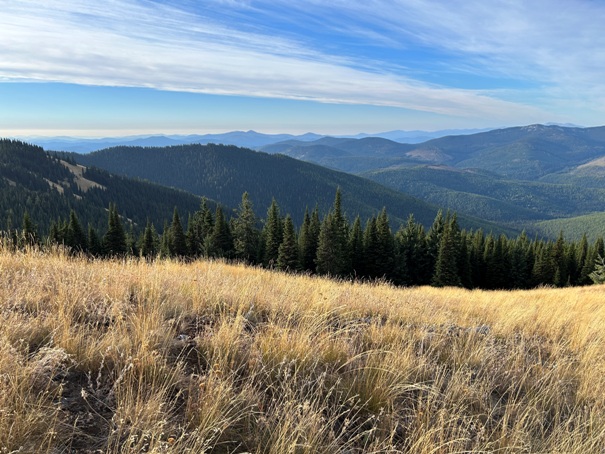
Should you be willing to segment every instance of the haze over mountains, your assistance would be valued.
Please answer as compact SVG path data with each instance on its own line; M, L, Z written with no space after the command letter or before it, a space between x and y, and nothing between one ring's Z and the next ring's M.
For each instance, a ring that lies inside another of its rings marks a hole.
M271 144L288 140L295 140L304 142L317 140L327 136L310 132L302 135L282 134L265 134L250 130L251 131L233 131L219 134L189 135L147 135L90 139L74 137L28 137L23 140L38 145L48 150L68 151L80 153L85 153L115 146L149 146L158 147L196 143L203 144L213 143L238 146L255 149ZM418 143L448 135L470 134L486 130L474 129L449 129L436 131L422 131L416 130L410 131L398 130L372 134L362 133L339 137L356 138L379 137L402 143Z

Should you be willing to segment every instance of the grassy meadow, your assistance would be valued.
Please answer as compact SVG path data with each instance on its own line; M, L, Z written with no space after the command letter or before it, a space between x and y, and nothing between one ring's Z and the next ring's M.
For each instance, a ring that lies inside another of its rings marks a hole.
M605 286L497 292L471 291L455 288L398 288L382 283L337 282L311 276L291 275L213 261L194 262L121 260L92 261L58 252L0 252L0 454L16 453L294 453L460 453L467 452L530 453L596 453L605 451Z

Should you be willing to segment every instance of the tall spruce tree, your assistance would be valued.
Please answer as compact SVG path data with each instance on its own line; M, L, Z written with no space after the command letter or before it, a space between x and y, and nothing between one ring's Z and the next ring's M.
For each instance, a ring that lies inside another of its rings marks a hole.
M432 284L439 287L446 286L461 286L462 284L459 274L460 250L459 229L457 232L457 225L454 219L448 219L444 226L440 239L434 274L432 280Z
M533 263L533 258L531 257L530 242L524 230L515 240L509 240L510 269L509 288L526 289L530 286L531 275L531 271Z
M38 237L37 228L34 223L33 223L29 214L27 211L24 212L22 223L22 228L20 237L19 242L22 246L29 245L35 245L38 241Z
M232 229L235 257L247 263L257 263L257 255L259 247L259 232L256 226L257 220L253 210L252 202L250 201L248 193L244 192L241 202L238 209L237 216L233 221L233 225Z
M552 249L552 259L555 271L553 278L553 284L558 287L562 287L566 286L569 279L569 267L568 254L562 230L559 235Z
M435 273L435 268L441 242L441 237L445 229L446 224L445 219L441 210L439 210L426 236L427 258L427 266L428 272L421 283L422 284L429 284Z
M208 206L206 198L203 198L200 205L200 209L194 213L191 220L188 224L186 236L187 238L187 245L191 255L195 257L202 256L208 256L209 239L214 226L214 222L212 214Z
M103 248L101 240L95 228L90 224L88 226L87 235L88 253L95 257L101 256L103 252Z
M473 233L470 242L470 248L469 252L471 269L471 279L474 287L479 288L484 288L486 280L485 251L486 247L485 245L486 239L482 229L479 229Z
M316 260L317 273L335 276L344 276L350 273L347 243L347 229L346 220L342 211L340 189L337 189L334 204L331 210L321 223L319 237Z
M215 220L213 230L210 236L210 243L209 245L210 255L214 257L231 258L233 254L233 241L230 229L229 224L225 218L223 210L220 206L217 206L215 214Z
M70 247L74 251L87 251L87 236L82 227L76 214L73 208L70 212L69 221L66 232L65 237L65 245Z
M472 277L472 270L470 256L470 238L468 232L464 231L460 231L460 249L458 269L458 274L459 274L462 286L469 289L473 288Z
M151 258L155 256L158 252L157 247L157 234L153 225L148 219L146 223L146 226L142 235L139 248L141 256L147 258Z
M379 271L379 266L380 256L378 235L377 232L376 217L374 216L366 221L366 223L363 234L363 250L364 258L363 275L364 277L375 278L380 276Z
M394 271L395 267L395 246L393 234L392 234L387 213L386 208L383 208L376 219L376 232L378 243L378 250L377 273L378 277L384 277L391 280L395 277Z
M274 197L267 212L267 218L262 232L264 239L264 250L263 265L270 267L276 265L279 252L279 245L281 244L283 237L283 222L280 215L280 209Z
M348 245L351 268L354 276L362 277L365 273L365 265L363 235L363 231L361 227L361 221L359 216L356 216L349 234Z
M103 238L103 245L104 253L110 256L126 254L127 248L125 232L123 227L115 204L110 204L108 216L108 229Z
M406 223L405 227L399 229L395 236L396 245L399 259L398 264L398 270L399 280L402 284L415 285L420 285L426 283L427 279L431 279L433 271L430 267L425 231L423 225L415 221L414 217L411 213Z
M284 220L283 229L283 239L278 249L277 268L286 271L296 271L300 268L299 263L299 257L297 240L293 222L289 214Z
M301 269L310 271L313 269L311 268L314 258L314 254L307 255L308 246L310 238L309 239L310 231L309 233L311 219L309 213L308 206L305 210L303 218L303 222L300 229L298 239L299 253L299 257Z
M597 261L599 256L601 257L605 257L605 243L602 237L599 237L589 249L587 256L586 261L581 273L580 284L583 285L588 285L593 282L589 275L595 270L595 264Z
M307 243L306 254L312 257L311 267L308 269L314 272L316 271L316 264L317 250L319 243L319 238L321 226L319 215L319 210L317 204L312 213L309 228L309 240Z
M605 259L600 254L595 261L595 266L593 272L589 273L589 277L593 282L593 283L598 285L605 284Z
M183 229L177 207L174 207L172 222L169 231L169 239L168 243L170 255L174 257L183 257L188 256L187 239Z
M580 241L575 248L575 257L573 263L574 263L573 267L571 271L571 281L572 285L580 285L581 280L582 270L586 263L588 252L588 241L586 233L584 233Z

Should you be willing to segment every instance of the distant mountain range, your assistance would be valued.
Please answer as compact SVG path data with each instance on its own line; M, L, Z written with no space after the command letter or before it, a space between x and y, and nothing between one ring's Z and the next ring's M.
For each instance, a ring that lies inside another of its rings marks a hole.
M334 138L328 137L310 141L288 140L264 146L260 150L272 153L279 153L347 172L358 173L395 166L411 166L423 164L442 165L463 169L476 168L498 173L502 176L518 179L534 180L584 164L589 165L594 160L592 167L605 167L599 159L605 156L605 127L585 128L575 128L556 126L532 125L528 126L494 130L470 135L447 136L416 144L404 144L377 137L358 139Z
M436 205L448 207L461 213L551 236L558 225L575 235L588 231L584 216L605 210L605 127L583 128L554 125L532 125L523 127L508 128L461 136L447 136L417 144L403 144L382 138L345 139L323 138L306 142L290 140L264 146L262 150L272 153L278 153L363 176ZM558 224L557 219L568 219L563 223Z
M253 131L234 131L222 134L188 135L160 135L115 137L96 139L89 139L70 137L59 137L55 138L37 137L27 138L28 142L41 146L47 150L86 153L111 147L120 146L161 147L196 143L201 144L211 143L240 146L248 148L257 148L272 143L294 139L301 141L310 140L316 140L322 136L310 133L296 136L288 134L264 134Z
M219 134L189 135L147 135L91 139L72 137L27 137L22 140L40 146L47 150L76 152L85 153L115 146L128 146L159 147L197 143L198 144L207 144L211 143L229 145L234 145L247 148L256 149L272 144L289 140L294 140L302 142L313 141L327 136L313 133L308 133L300 135L282 134L265 134L251 131L235 131ZM397 130L374 134L363 133L339 137L359 139L369 137L379 137L402 143L419 143L432 139L449 135L470 134L486 130L472 129L450 129L437 131L411 131Z
M514 232L526 229L529 233L553 237L562 229L568 236L576 238L586 231L594 237L605 232L605 127L584 128L555 125L531 125L462 135L449 135L419 143L402 143L382 137L331 137L308 134L302 136L258 134L252 131L200 136L165 136L132 138L123 146L114 146L94 153L65 155L82 166L93 166L115 174L144 179L214 200L232 208L238 205L242 192L248 191L261 218L272 197L299 222L305 207L313 208L316 202L324 213L331 205L335 189L340 186L348 213L366 218L386 206L395 226L413 212L425 226L430 223L438 207L458 211L465 227ZM217 142L247 143L263 151L258 152L229 145L178 144L190 140ZM15 188L8 169L3 181L4 188ZM105 145L115 139L93 142L98 146ZM57 145L68 140L63 138L51 142Z

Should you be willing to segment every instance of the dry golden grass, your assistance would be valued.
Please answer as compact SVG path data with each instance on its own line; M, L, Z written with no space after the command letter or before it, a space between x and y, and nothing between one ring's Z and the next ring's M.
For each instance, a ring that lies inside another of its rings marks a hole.
M388 285L330 281L315 277L290 275L205 260L189 264L167 261L151 263L136 260L92 261L55 252L0 253L0 452L218 453L447 453L476 452L595 453L605 449L605 287L504 292L490 292L427 288L399 289Z

